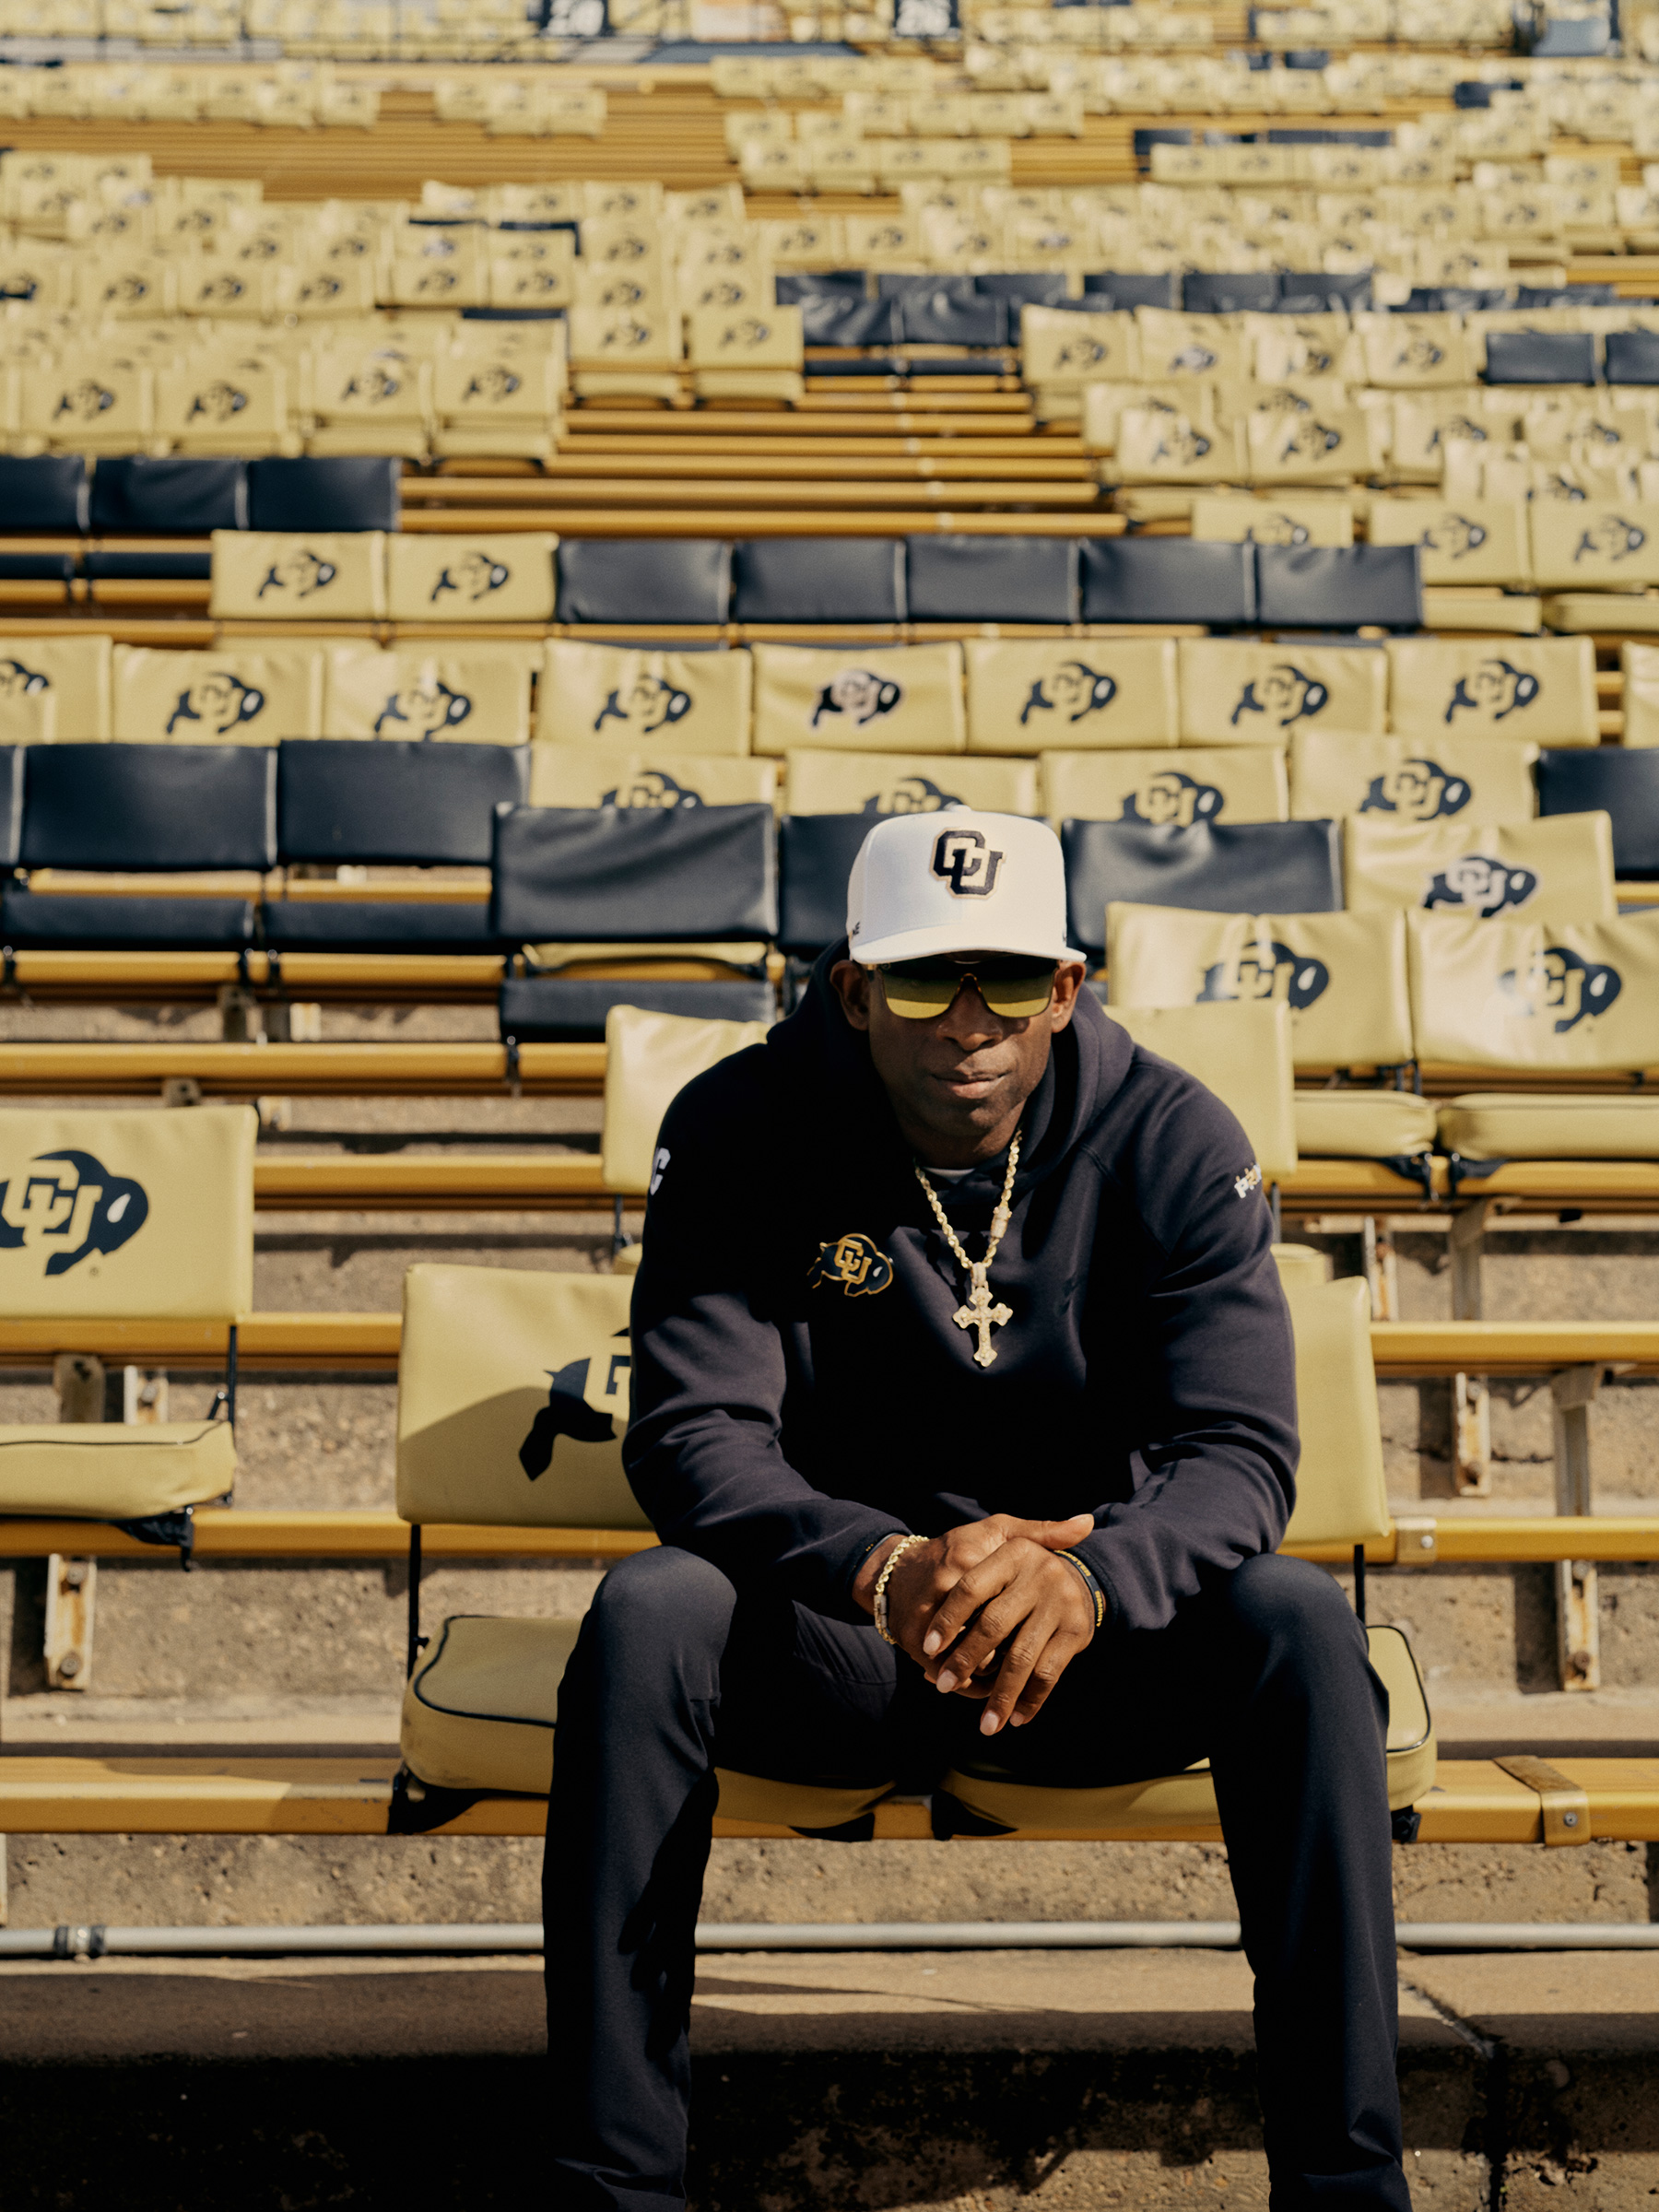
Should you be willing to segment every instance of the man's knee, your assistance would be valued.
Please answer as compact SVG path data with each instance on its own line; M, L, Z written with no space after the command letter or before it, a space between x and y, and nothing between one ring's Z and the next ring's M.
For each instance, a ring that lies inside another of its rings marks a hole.
M733 1585L717 1568L688 1552L667 1546L635 1554L608 1571L592 1601L582 1636L604 1676L612 1681L661 1681L666 1677L677 1677L693 1698L718 1694L719 1665L729 1633L736 1596Z
M1230 1617L1246 1644L1277 1667L1286 1666L1315 1682L1369 1662L1366 1636L1345 1594L1330 1572L1311 1562L1274 1554L1251 1558L1229 1577L1227 1594Z

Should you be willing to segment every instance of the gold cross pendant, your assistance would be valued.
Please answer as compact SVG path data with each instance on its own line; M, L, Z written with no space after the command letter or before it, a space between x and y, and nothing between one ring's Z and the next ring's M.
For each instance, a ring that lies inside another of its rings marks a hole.
M971 1272L971 1287L966 1301L953 1315L955 1324L964 1330L978 1328L980 1344L972 1355L975 1362L983 1368L994 1362L996 1353L990 1341L990 1332L993 1325L1005 1325L1012 1319L1012 1310L1004 1302L993 1305L983 1264L975 1264Z

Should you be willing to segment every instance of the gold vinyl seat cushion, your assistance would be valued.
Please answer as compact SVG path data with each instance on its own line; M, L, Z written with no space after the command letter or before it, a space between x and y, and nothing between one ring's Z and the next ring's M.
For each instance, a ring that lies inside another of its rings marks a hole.
M417 1778L433 1787L543 1795L549 1791L559 1683L581 1626L570 1618L505 1619L461 1615L446 1619L405 1691L400 1740L404 1762ZM1207 1765L1173 1775L1101 1788L1056 1788L1022 1783L986 1761L947 1774L942 1786L973 1812L1009 1829L1080 1835L1104 1830L1115 1835L1219 1840L1219 1819ZM892 1793L891 1783L829 1786L721 1771L719 1818L753 1826L823 1831L854 1820ZM1436 1754L1431 1721L1414 1660L1400 1630L1369 1630L1372 1661L1389 1693L1388 1777L1391 1807L1407 1806L1432 1785Z
M1365 1090L1298 1092L1294 1103L1297 1147L1300 1159L1385 1159L1423 1154L1433 1149L1437 1132L1436 1107L1431 1103L1408 1093Z
M236 1467L235 1441L228 1420L129 1425L114 1422L0 1426L0 1513L125 1521L156 1515L221 1498L233 1488Z
M1659 1099L1592 1096L1556 1100L1530 1096L1472 1093L1441 1103L1437 1110L1441 1148L1470 1159L1646 1159L1659 1158Z

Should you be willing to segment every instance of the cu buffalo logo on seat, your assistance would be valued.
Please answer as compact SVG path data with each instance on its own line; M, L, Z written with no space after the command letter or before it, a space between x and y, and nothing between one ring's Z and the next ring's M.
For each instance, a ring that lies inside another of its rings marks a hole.
M1466 854L1449 865L1446 870L1432 877L1422 904L1427 909L1452 909L1477 912L1485 919L1523 906L1538 888L1538 877L1527 868L1508 865L1488 855Z
M1482 662L1468 676L1458 678L1442 717L1450 725L1459 711L1488 714L1494 721L1501 720L1533 704L1543 688L1539 677L1522 670L1506 658L1496 656Z
M1425 756L1407 759L1371 780L1359 811L1392 813L1406 820L1419 823L1457 814L1468 805L1474 793L1466 779L1450 774L1438 761Z
M947 792L924 776L917 774L900 779L890 785L866 798L860 808L862 815L874 817L926 813L960 806L965 803L959 795Z
M1280 1000L1296 1012L1308 1008L1323 995L1330 982L1330 970L1324 961L1300 954L1277 939L1265 947L1260 942L1249 947L1236 960L1224 960L1206 967L1196 1003Z
M1288 662L1275 665L1263 677L1246 682L1229 720L1235 727L1245 714L1261 713L1268 718L1280 729L1288 728L1300 720L1316 717L1329 701L1328 687Z
M1525 967L1503 971L1498 978L1500 988L1512 1002L1512 1010L1527 1018L1549 1017L1554 1034L1566 1034L1586 1019L1606 1013L1621 994L1623 978L1611 965L1589 961L1567 947L1548 946Z
M476 550L468 553L441 571L429 594L429 602L436 602L445 593L453 593L475 604L502 588L510 579L511 571L508 565L491 559L482 551Z
M1204 783L1178 770L1166 770L1156 772L1124 798L1120 819L1150 825L1186 828L1217 818L1224 810L1225 796L1218 787Z
M846 1296L874 1295L887 1288L893 1279L892 1263L867 1235L861 1232L850 1232L836 1239L820 1242L817 1258L808 1273L808 1288L840 1288Z
M539 1410L519 1451L520 1465L533 1483L549 1469L560 1437L586 1445L612 1442L628 1418L632 1363L627 1331L618 1331L622 1349L610 1348L616 1339L608 1340L601 1349L548 1372L550 1387L547 1405Z
M39 1156L0 1186L0 1250L36 1251L43 1255L43 1274L48 1277L61 1277L92 1253L112 1254L132 1239L147 1219L150 1202L138 1182L111 1174L91 1154L75 1148Z
M1105 710L1116 696L1119 686L1111 675L1095 669L1080 660L1068 660L1051 674L1034 682L1018 718L1023 727L1035 712L1058 712L1069 724L1076 724L1089 715Z
M180 692L164 728L171 737L180 723L198 723L218 738L260 715L265 704L265 692L243 682L228 670L210 671Z
M902 687L896 681L883 678L866 668L846 668L836 675L819 692L809 721L815 726L827 715L846 715L859 727L893 712L903 699Z

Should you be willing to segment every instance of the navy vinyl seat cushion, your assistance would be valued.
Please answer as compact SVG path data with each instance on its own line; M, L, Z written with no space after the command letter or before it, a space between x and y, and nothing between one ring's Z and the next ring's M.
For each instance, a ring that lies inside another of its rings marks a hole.
M739 541L733 552L733 618L740 622L897 623L907 618L904 540L897 538L779 538Z
M900 337L895 303L889 300L872 300L848 293L809 295L800 301L804 343L808 346L837 347L877 347L896 345Z
M1347 547L1256 547L1256 618L1264 627L1299 625L1312 628L1353 628L1363 625L1415 629L1423 621L1418 549L1416 546L1360 546Z
M261 912L265 942L275 951L397 952L437 954L489 954L503 949L490 927L489 909L486 901L414 900L268 900Z
M935 279L935 288L926 293L905 293L895 301L901 342L908 344L944 344L979 347L999 347L1009 344L1010 319L1007 300L976 292L965 298L943 289Z
M394 531L400 526L402 463L394 457L345 457L262 458L248 464L249 527L256 531L309 532Z
M963 621L1065 624L1078 619L1078 543L1076 539L950 534L912 537L908 542L907 590L909 618L913 621Z
M1084 296L1094 299L1102 312L1109 309L1127 311L1142 306L1174 310L1178 306L1180 277L1173 273L1096 272L1084 276ZM1190 142L1190 133L1159 133L1159 137L1177 137L1183 143Z
M1342 909L1341 824L1331 820L1232 824L1198 823L1186 828L1117 821L1065 821L1061 831L1067 879L1068 931L1072 942L1097 958L1104 951L1106 905L1116 900L1212 912L1290 913L1333 912Z
M720 624L727 619L733 547L724 539L629 539L561 540L556 555L558 580L557 620L566 624L616 623Z
M510 942L677 941L773 938L778 926L773 809L763 804L689 808L499 808L494 822L492 927Z
M1659 878L1659 748L1611 747L1544 749L1535 770L1541 816L1605 811L1611 818L1615 875L1633 878Z
M441 741L300 739L284 741L277 749L279 841L284 862L414 865L488 865L491 856L495 806L524 804L528 794L530 747Z
M778 942L785 953L811 959L846 934L848 883L854 859L874 825L869 816L854 814L783 817L778 828L781 887L781 913Z
M1088 622L1199 622L1228 625L1252 622L1256 617L1253 546L1200 542L1187 538L1127 536L1081 540L1082 620Z
M229 869L264 872L277 864L276 749L256 747L71 743L30 746L25 770L25 810L19 859L22 866L143 872Z
M533 976L510 979L501 989L498 1007L500 1034L522 1042L571 1042L603 1041L606 1014L615 1006L628 1006L648 1012L676 1014L688 1018L771 1022L777 1012L772 988L765 978L733 978L729 980L606 980L581 977Z
M97 462L91 486L90 527L94 533L205 534L210 531L245 529L250 525L247 462L235 458L134 455L104 458Z
M1606 375L1608 384L1643 385L1659 384L1659 332L1646 331L1611 332L1605 336Z
M866 295L865 275L861 269L805 272L778 272L774 277L774 299L777 304L805 304L808 300L828 297L864 300Z
M255 909L250 900L232 898L37 893L8 888L0 897L0 937L10 949L122 949L149 951L239 950L253 944Z
M210 552L182 549L161 551L88 551L83 558L83 571L89 581L118 580L211 581L212 558Z
M75 578L76 556L63 553L0 551L0 580L15 582L48 582L61 584L66 589Z
M1593 384L1596 379L1595 338L1590 332L1515 332L1489 331L1486 340L1486 381L1492 384Z
M0 456L0 516L7 532L85 533L89 526L90 482L86 459L77 455Z
M1235 274L1197 272L1186 274L1182 283L1182 308L1186 312L1230 313L1247 312L1276 312L1280 290L1277 276L1269 272Z

